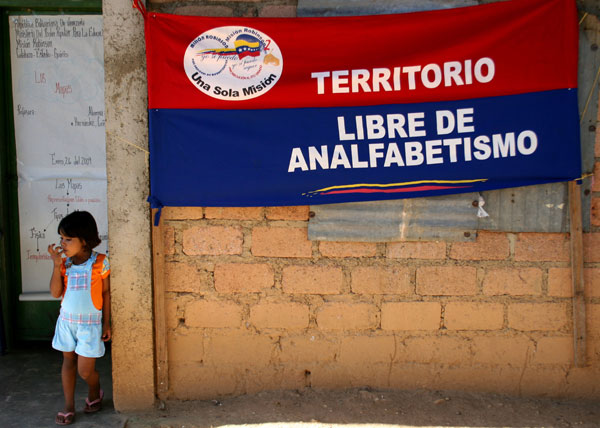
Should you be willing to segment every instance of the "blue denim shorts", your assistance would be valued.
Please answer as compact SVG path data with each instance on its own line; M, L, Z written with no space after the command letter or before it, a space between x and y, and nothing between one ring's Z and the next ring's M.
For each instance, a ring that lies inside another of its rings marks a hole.
M58 351L67 352L74 352L79 355L90 358L98 358L103 356L105 352L105 346L101 339L102 333L102 324L88 324L72 323L59 317L56 325L55 334L52 343L52 347Z

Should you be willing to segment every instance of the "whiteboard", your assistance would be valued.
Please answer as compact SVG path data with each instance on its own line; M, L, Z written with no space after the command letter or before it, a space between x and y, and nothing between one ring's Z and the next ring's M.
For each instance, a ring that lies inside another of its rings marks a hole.
M51 298L48 287L52 264L47 248L48 244L60 242L57 227L62 217L76 210L88 210L96 220L102 241L96 251L107 253L107 215L103 46L102 15L14 15L8 17L9 21L14 119L17 163L22 293L19 300L46 300Z

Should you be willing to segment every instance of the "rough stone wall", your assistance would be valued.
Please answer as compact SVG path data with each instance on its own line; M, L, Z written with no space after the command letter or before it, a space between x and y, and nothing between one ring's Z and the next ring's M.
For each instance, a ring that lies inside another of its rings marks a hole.
M596 163L592 209L593 232L584 235L587 315L587 368L573 368L573 352L569 238L567 234L511 233L480 232L475 243L422 242L366 243L317 242L307 240L308 207L211 208L165 208L162 216L166 257L166 302L168 335L169 398L200 399L272 389L355 387L460 389L529 395L600 397L600 162ZM172 13L223 16L295 16L295 1L228 1L177 2L154 0L148 9Z

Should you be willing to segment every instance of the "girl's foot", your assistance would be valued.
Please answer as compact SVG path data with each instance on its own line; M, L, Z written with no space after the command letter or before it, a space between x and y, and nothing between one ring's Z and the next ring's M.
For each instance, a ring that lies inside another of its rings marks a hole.
M86 405L84 409L85 414L86 413L93 413L98 411L101 410L102 406L102 402L104 394L102 389L100 389L100 395L98 399L91 401L87 397L86 400Z
M55 419L55 423L58 425L69 425L73 423L74 421L75 412L70 411L72 412L58 412Z

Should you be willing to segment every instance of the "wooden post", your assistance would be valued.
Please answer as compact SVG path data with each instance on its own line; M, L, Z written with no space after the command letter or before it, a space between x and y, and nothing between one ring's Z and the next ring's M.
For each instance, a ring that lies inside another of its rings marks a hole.
M168 357L165 302L165 263L164 240L164 229L162 221L158 226L152 226L153 269L153 294L155 349L156 391L157 397L161 400L165 400L169 388L168 381ZM153 208L152 213L153 220L158 210Z
M572 288L573 324L574 354L574 365L577 367L584 367L586 363L586 320L585 293L583 271L583 247L582 224L581 197L580 186L574 181L568 182L569 196L570 232Z

